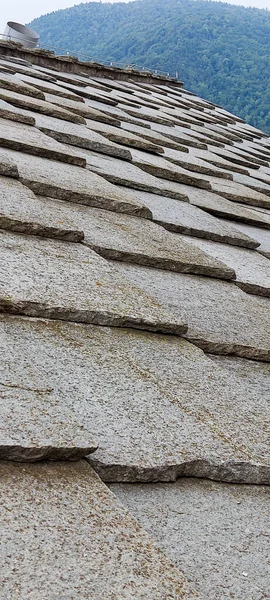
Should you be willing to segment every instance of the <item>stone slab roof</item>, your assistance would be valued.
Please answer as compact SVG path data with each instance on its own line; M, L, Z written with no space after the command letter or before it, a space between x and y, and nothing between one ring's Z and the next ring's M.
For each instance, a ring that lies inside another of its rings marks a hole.
M197 97L174 80L68 60L40 50L24 50L19 46L1 42L0 71L0 390L1 570L1 598L47 600L58 598L108 600L230 600L262 600L270 587L267 573L266 502L270 477L269 450L270 341L270 140L265 134L212 103Z

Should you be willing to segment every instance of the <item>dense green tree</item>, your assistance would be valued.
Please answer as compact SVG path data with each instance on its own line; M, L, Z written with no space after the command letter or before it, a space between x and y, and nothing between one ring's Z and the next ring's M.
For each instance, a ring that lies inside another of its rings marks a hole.
M72 54L79 54L100 60L110 60L115 62L134 64L164 71L174 75L178 72L186 87L203 97L219 104L270 134L270 11L201 0L137 0L128 4L92 2L51 13L33 21L30 25L41 35L41 44L47 47L55 48L57 53L69 50Z

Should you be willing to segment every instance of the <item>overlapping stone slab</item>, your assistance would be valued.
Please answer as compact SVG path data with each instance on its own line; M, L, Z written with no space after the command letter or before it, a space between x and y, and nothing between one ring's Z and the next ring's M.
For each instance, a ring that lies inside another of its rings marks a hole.
M5 149L0 152L4 164L8 163L12 165L10 168L14 169L14 163L17 165L20 180L36 194L45 196L47 195L62 200L103 208L108 210L141 216L147 218L151 218L151 213L147 207L141 205L136 201L129 197L128 193L121 189L117 188L103 178L88 170L44 158L32 156L30 160L26 154ZM3 174L8 174L9 167ZM80 153L86 152L82 149Z
M188 131L184 130L179 130L181 129L176 127L172 128L159 124L153 123L151 128L155 131L167 137L172 139L178 143L186 146L201 149L207 150L207 143L199 141L192 137Z
M211 176L201 175L203 179L205 178L210 184L213 191L223 197L234 202L237 202L253 206L257 206L265 208L270 208L270 199L268 196L235 181L230 181Z
M144 139L143 139L136 135L121 128L116 128L112 126L95 121L91 121L87 119L87 127L92 131L98 132L106 138L113 142L134 148L138 148L156 154L163 154L165 149Z
M131 160L132 156L128 150L117 145L111 141L109 141L101 135L95 131L91 130L87 127L82 125L78 125L54 118L43 115L38 115L36 118L36 126L44 133L61 143L67 144L89 149L98 152L115 156L124 160Z
M182 192L181 184L154 176L138 167L132 163L119 160L108 156L98 155L95 153L84 149L80 149L80 154L87 160L87 167L91 172L95 172L103 177L108 181L124 187L141 190L185 201L189 200L186 194ZM190 189L186 185L185 188Z
M258 179L254 177L249 176L237 173L233 173L233 178L236 182L244 185L261 193L265 195L270 196L270 186L269 184ZM257 171L256 174L257 176Z
M196 476L231 481L261 483L269 481L269 476L266 415L267 400L217 366L200 350L182 339L171 336L157 335L125 329L101 327L2 315L0 319L0 329L6 336L7 343L12 349L12 377L17 385L41 389L51 387L53 396L63 399L67 410L71 408L81 424L95 434L99 448L89 459L105 481L173 481L181 475ZM9 366L10 349L6 360Z
M227 171L222 171L220 168L208 165L205 162L191 154L183 155L176 151L172 149L167 148L165 151L164 158L169 161L176 165L180 166L185 169L198 173L202 173L207 175L211 175L225 179L233 179L233 176Z
M239 600L257 600L261 598L267 598L269 585L268 560L268 522L269 488L265 487L231 485L201 480L183 478L174 484L150 484L146 485L114 484L109 487L118 498L157 542L187 577L196 590L205 598L211 600L235 598Z
M22 75L21 73L20 78L23 82L28 84L44 93L48 93L65 98L80 102L83 102L83 99L75 93L69 90L69 91L57 84L40 79L40 80L35 77L34 78L28 75Z
M150 122L145 122L141 120L139 121L133 117L129 115L123 110L117 106L113 106L107 105L103 103L92 100L87 99L87 107L91 110L93 109L101 111L106 115L108 115L113 118L121 122L125 122L136 125L140 124L140 128L151 129ZM87 118L91 119L91 116L87 117Z
M3 492L2 521L3 525L1 538L3 553L1 574L3 597L18 598L22 596L43 600L47 598L71 598L75 600L85 600L91 598L117 599L121 600L143 598L154 600L173 598L184 600L195 600L200 597L191 588L184 576L160 550L157 545L103 483L88 464L82 461L74 464L54 463L43 463L39 465L15 465L11 463L2 463L0 470L1 487Z
M126 131L133 133L139 136L143 139L162 146L178 150L186 153L190 152L188 148L175 141L170 139L155 131L151 129L145 129L137 124L132 124L125 122L121 122L121 128Z
M71 112L82 117L91 119L91 104L89 110L88 102L92 102L86 99L82 102L78 102L70 99L65 98L61 98L55 95L47 93L45 96L47 101L58 106L63 106L66 110ZM95 103L98 105L103 106L98 102Z
M270 228L270 221L264 211L258 210L254 210L249 206L233 202L222 197L215 193L204 190L199 190L193 187L182 185L182 192L188 194L189 202L216 216L233 220L237 222L249 223L268 229Z
M35 124L35 120L32 116L28 115L22 110L2 100L0 100L0 117L3 118L13 121L23 123L34 126Z
M0 117L0 143L1 147L4 147L47 158L82 167L86 167L86 162L84 158L69 153L67 147L54 140L40 131L35 127L20 123L11 122Z
M270 307L268 298L253 297L240 290L235 284L196 276L174 273L138 266L119 263L114 267L135 285L139 287L156 299L161 305L168 306L178 314L178 310L186 310L188 322L188 331L185 337L205 351L216 354L230 354L257 360L270 361Z
M270 260L270 232L264 229L250 225L243 224L239 222L236 227L240 231L256 240L261 245L257 249L259 253L263 255Z
M0 89L0 99L1 99L15 106L20 108L55 117L75 123L86 123L82 116L73 113L47 101L39 99L24 95L19 93L6 90Z
M91 250L79 244L71 244L67 242L39 238L2 231L0 238L1 251L0 276L0 310L5 312L87 323L95 323L101 325L124 326L178 334L180 335L187 330L185 315L170 314L170 309L165 309L151 297L135 287L131 285L109 265L107 261Z
M0 76L0 83L1 89L11 90L12 91L28 96L40 99L45 100L44 94L40 91L32 87L25 82L22 81L18 76L1 73Z
M231 173L240 172L238 173L249 175L249 170L236 164L230 164L225 160L218 156L213 152L209 150L206 150L194 148L189 148L189 153L194 159L198 158L207 164L213 165L223 170L227 170Z
M242 248L233 247L215 242L196 238L191 242L213 257L225 263L229 267L234 268L236 273L236 284L247 293L255 294L270 297L270 264L267 258L254 251Z
M0 149L0 174L1 176L10 177L17 179L19 178L19 175L17 166L16 162L13 157L9 155L6 151L1 148Z
M177 165L171 163L162 157L158 156L153 157L153 156L146 152L142 152L133 148L131 151L133 162L134 164L152 175L173 181L200 188L211 190L211 186L206 179L201 179L199 175L196 176L191 172Z
M45 202L36 197L31 190L13 178L1 177L0 206L0 228L21 233L26 233L32 235L38 235L44 237L51 237L68 241L79 242L83 240L84 234L82 230L78 230L72 222L68 223L66 218L64 225L62 218L61 211L62 203L59 201L59 212L55 216L49 206L47 207Z
M250 248L256 248L260 242L253 239L251 234L243 232L240 236L240 231L238 231L238 222L233 228L233 225L215 217L194 205L170 198L166 198L146 192L130 190L131 196L147 206L151 211L153 216L153 220L161 225L166 229L170 231L201 238L211 239L223 243Z
M267 402L270 402L270 367L269 363L258 362L234 357L229 357L213 355L209 355L209 358L219 367L225 370L228 374L236 377L243 382L247 389L252 390L252 393L265 398Z

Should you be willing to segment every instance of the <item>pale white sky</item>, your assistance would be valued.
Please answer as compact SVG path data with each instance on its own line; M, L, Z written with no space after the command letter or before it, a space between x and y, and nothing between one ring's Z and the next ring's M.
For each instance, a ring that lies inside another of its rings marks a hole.
M4 31L7 21L15 21L23 24L28 23L35 18L50 12L74 6L74 5L82 3L82 0L73 1L75 0L9 0L5 2L1 0L1 4L4 3L1 7L0 22L0 34ZM246 6L246 7L251 6L259 8L266 8L270 9L270 0L227 0L228 3ZM131 0L102 0L102 2L127 2Z

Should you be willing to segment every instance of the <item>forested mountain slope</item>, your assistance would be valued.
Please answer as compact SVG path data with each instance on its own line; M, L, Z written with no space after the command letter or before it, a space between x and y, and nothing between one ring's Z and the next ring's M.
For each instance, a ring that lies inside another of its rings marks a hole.
M135 63L154 69L161 69L174 74L178 71L180 79L184 81L185 87L239 115L250 123L270 133L270 11L201 0L137 0L130 3L104 4L97 2L91 2L49 14L32 21L31 25L41 36L41 44L51 46L61 47L75 52L80 52L96 58Z

